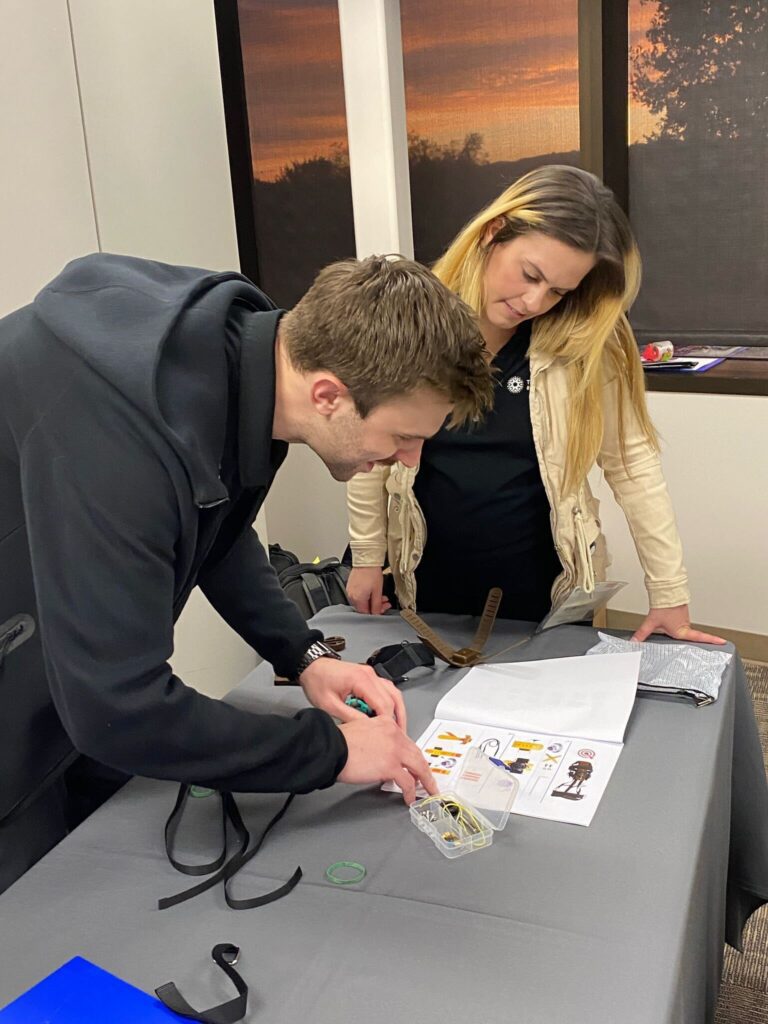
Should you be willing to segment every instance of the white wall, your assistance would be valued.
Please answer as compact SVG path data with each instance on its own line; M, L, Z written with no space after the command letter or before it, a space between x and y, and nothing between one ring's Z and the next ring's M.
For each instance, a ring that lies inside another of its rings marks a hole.
M215 269L230 269L239 267L218 62L213 3L205 0L70 0L74 45L78 69L94 199L102 250ZM256 664L256 654L214 612L196 589L176 626L173 667L184 681L209 694L224 694Z
M653 392L648 395L650 412L663 440L663 466L678 520L692 592L691 611L696 622L768 636L768 430L768 397L665 393ZM603 481L594 488L602 502L601 515L613 558L609 577L629 581L630 586L617 595L610 606L620 611L646 613L647 603L642 577L626 522Z
M301 445L292 445L287 458L276 477L266 503L266 513L270 540L295 553L301 561L310 561L317 557L341 556L348 543L346 508L346 486L334 481L321 461L309 448Z
M32 300L37 291L73 257L98 249L66 1L62 0L2 0L0 7L0 249L0 317Z
M413 259L413 246L401 26L399 0L338 0L352 199L357 257L363 258L372 254L399 253Z
M0 43L0 137L2 141L0 224L3 238L0 313L22 305L71 258L98 249L214 268L238 268L238 263L212 0L34 0L2 0ZM224 693L255 665L255 653L236 636L195 591L178 625L173 666L185 681L208 693Z
M69 0L96 207L102 250L225 270L239 267L212 1L204 0Z

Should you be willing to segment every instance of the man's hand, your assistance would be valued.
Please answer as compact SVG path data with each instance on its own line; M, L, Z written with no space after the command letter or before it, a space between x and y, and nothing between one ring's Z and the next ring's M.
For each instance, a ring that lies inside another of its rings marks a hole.
M669 608L651 608L647 617L635 632L631 639L635 641L644 641L651 633L664 633L676 639L691 642L714 644L723 644L727 642L722 638L696 630L691 626L688 604Z
M358 715L356 719L340 726L348 746L348 758L344 768L338 777L338 781L353 784L372 784L393 781L401 788L405 802L410 805L416 798L416 787L419 782L430 795L438 792L437 785L426 761L418 747L395 724L394 719L379 717L371 719Z
M344 703L347 697L353 695L360 698L384 720L393 721L404 732L406 728L406 713L403 698L393 683L378 676L370 666L336 660L321 656L300 674L299 680L306 695L312 704L344 722L354 722L360 719L368 720L366 715Z
M358 567L351 570L346 586L347 595L353 607L360 613L379 615L391 609L391 603L383 594L383 571L381 567Z

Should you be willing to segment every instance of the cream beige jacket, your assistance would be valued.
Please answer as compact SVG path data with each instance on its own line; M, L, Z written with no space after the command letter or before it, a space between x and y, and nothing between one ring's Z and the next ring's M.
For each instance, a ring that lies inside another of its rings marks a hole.
M626 469L619 448L617 381L604 386L604 436L597 462L626 517L644 573L650 608L675 607L689 602L689 590L675 518L658 456L646 439L629 406L625 413ZM591 593L597 580L604 579L609 560L598 514L598 504L585 480L576 494L563 495L563 483L567 440L569 393L566 368L561 361L531 353L530 407L533 435L541 476L548 497L553 538L563 570L553 583L552 602L557 607L577 585ZM353 566L383 566L388 558L398 599L403 607L416 608L415 570L423 554L427 528L413 489L417 469L398 463L392 466L376 466L371 473L357 475L348 485L348 505Z

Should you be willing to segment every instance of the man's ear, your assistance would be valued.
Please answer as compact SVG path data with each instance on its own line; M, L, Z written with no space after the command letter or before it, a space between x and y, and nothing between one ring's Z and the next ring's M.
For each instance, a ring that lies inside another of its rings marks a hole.
M315 376L310 385L310 400L315 411L324 416L329 416L339 411L340 407L345 404L349 397L348 389L335 375L328 373L320 373Z
M482 237L482 246L488 246L496 234L505 224L505 218L501 216L495 218L485 226Z

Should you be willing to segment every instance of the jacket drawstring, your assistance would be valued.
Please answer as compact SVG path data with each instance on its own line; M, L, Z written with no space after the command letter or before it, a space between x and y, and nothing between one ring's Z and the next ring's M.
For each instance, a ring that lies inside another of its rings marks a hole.
M583 590L590 595L595 589L595 577L590 548L587 541L582 512L580 508L576 507L573 512L575 523L575 537L577 552L577 565L583 566Z

